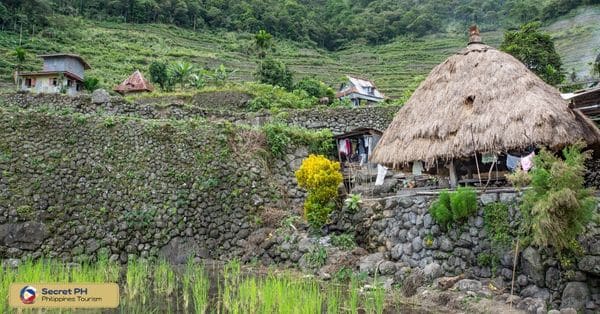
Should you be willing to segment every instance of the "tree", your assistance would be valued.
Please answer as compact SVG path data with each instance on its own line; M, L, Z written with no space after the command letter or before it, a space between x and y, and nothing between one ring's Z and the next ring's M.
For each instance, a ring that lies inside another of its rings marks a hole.
M255 75L260 82L276 86L280 86L288 90L292 90L293 80L293 75L292 73L283 62L269 58L260 63L257 71Z
M86 90L92 92L98 88L100 84L99 83L99 79L98 79L94 77L86 76L83 83L85 91Z
M20 72L23 64L26 58L26 51L22 46L21 48L20 46L15 48L15 52L14 53L17 60L17 72Z
M167 64L165 62L157 61L153 61L150 65L149 70L152 82L157 84L164 90L166 86L169 81L169 76Z
M539 30L541 24L538 22L532 22L521 26L519 30L506 32L502 43L500 47L502 51L509 53L525 64L528 68L539 76L547 83L553 85L559 84L564 81L565 75L562 69L562 63L560 57L555 49L554 43L549 34L544 33Z
M334 95L333 90L324 83L314 78L305 77L297 83L295 84L294 89L297 90L303 90L307 92L311 96L319 98L326 97L332 99Z
M255 45L257 52L258 58L260 59L264 59L267 55L267 51L272 50L273 50L274 46L272 39L272 35L267 32L264 30L260 30L259 32L255 34Z

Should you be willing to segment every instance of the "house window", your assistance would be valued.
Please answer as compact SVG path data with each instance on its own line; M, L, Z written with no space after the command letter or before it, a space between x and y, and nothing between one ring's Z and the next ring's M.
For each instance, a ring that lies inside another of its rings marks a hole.
M32 85L32 79L30 78L26 78L25 82L25 86L28 88L30 88Z
M73 85L73 81L69 79L68 81L67 79L67 86L70 87Z
M52 78L50 79L51 81L52 86L58 86L58 79L56 78Z

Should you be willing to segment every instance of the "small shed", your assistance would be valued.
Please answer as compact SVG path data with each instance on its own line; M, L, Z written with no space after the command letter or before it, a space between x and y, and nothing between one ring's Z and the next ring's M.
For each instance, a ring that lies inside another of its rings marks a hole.
M125 94L134 93L152 92L155 88L147 81L139 70L137 70L132 74L125 80L119 85L114 88L114 91L123 95Z
M563 98L570 102L570 107L579 110L593 121L600 124L600 85L595 87L577 91L572 93L562 94Z

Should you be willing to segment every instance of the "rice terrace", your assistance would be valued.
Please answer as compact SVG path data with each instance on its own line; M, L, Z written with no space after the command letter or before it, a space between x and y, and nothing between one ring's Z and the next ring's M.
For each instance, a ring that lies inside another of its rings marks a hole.
M485 1L291 0L165 0L0 0L0 313L599 313L600 301L600 2L595 0Z

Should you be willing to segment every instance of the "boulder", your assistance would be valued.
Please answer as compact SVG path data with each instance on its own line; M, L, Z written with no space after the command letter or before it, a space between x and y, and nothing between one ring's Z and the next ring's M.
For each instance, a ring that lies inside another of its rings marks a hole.
M477 292L482 289L482 285L480 281L469 279L462 279L455 284L455 287L457 287L459 291L468 291Z
M423 272L420 268L414 268L410 274L404 281L401 288L401 291L404 297L412 297L417 293L417 289L422 286L425 282Z
M465 274L460 274L462 275L451 277L443 277L438 279L437 284L438 288L442 290L446 290L450 288L456 284L459 281L465 278Z
M208 253L199 246L193 238L189 238L175 237L170 240L166 245L161 248L159 252L159 256L163 257L172 264L184 264L191 257L196 257L196 255L204 258L208 257Z
M92 103L97 104L102 104L110 102L110 95L106 90L102 89L98 89L93 92L91 97Z
M540 287L544 287L545 275L544 269L539 252L532 247L529 247L524 250L522 254L521 259L522 272L535 284Z
M22 223L11 223L0 225L0 245L1 245L22 250L34 250L40 247L43 242L49 235L47 228L43 223L37 222L29 221Z
M380 263L384 262L384 258L383 253L375 253L362 257L359 262L359 268L360 272L364 272L370 274L374 274L376 270Z
M516 308L527 312L528 313L546 313L546 304L544 300L535 298L528 297L523 299L519 301L516 307Z
M579 269L585 272L593 274L597 276L600 276L600 256L594 256L588 255L580 259L578 265Z
M564 289L561 300L561 309L568 308L573 308L578 311L584 309L586 303L590 297L590 292L588 287L586 283L582 282L569 282Z
M433 280L438 278L443 275L443 271L441 267L438 263L434 262L425 266L423 270L424 274L426 280Z
M521 291L520 295L523 299L529 297L534 298L541 299L545 301L550 301L551 296L550 292L546 289L544 288L540 288L535 285L530 285Z

